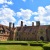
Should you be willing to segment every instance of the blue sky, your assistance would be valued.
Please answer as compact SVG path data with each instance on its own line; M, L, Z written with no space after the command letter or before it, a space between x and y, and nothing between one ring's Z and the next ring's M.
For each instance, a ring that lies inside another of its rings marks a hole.
M50 23L50 0L0 0L0 24L7 25L9 25L9 22L15 23L15 26L20 26L20 22L23 21L24 26L25 24L29 26L33 25L32 24L33 21L35 26L36 25L36 21L40 21L41 25L49 25Z

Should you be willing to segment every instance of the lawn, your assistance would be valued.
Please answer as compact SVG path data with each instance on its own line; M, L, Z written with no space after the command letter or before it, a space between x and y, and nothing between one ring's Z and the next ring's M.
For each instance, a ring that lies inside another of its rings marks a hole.
M0 50L43 50L43 48L39 46L29 46L17 45L0 45Z
M50 46L50 42L43 42L43 41L0 41L0 50L44 50L44 48L47 48L45 47L47 45L47 46ZM44 46L44 47L43 46ZM49 50L50 50L50 49Z

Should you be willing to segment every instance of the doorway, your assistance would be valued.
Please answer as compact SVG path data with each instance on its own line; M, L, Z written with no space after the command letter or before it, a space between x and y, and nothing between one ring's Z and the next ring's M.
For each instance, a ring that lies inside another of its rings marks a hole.
M44 37L42 36L41 35L40 40L44 41Z

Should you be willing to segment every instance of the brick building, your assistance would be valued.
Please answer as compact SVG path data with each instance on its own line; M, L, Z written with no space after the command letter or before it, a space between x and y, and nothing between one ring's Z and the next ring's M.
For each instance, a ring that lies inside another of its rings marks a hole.
M9 26L0 25L0 41L7 41L7 40L19 40L20 41L20 40L25 40L26 41L26 40L28 41L29 40L30 41L30 40L34 40L34 41L43 40L43 41L50 41L50 25L40 25L40 22L39 21L36 21L36 26L34 26L34 23L32 22L32 26L26 26L27 25L23 26L23 21L21 21L21 26L20 27L15 27L13 22L13 24L10 21ZM13 25L13 26L12 25ZM12 27L11 26L12 26Z

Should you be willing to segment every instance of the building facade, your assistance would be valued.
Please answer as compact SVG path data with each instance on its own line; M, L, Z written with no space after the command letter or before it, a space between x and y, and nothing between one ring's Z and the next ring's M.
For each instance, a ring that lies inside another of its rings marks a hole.
M50 25L40 25L40 22L39 21L36 22L36 26L34 26L34 23L32 22L32 26L26 26L27 25L23 26L23 21L21 21L21 26L20 27L15 27L13 22L13 24L10 21L9 26L0 25L0 41L7 41L7 40L17 40L17 41L39 41L39 40L43 40L43 41L50 41ZM12 25L13 25L13 26ZM12 26L12 27L11 26Z
M21 22L21 26L19 27L17 27L16 31L17 29L16 34L16 39L14 40L23 40L27 41L25 40L32 41L37 41L41 40L46 41L50 41L50 25L40 25L40 22L38 21L37 20L36 25L35 27L33 22L32 21L32 26L23 26L23 22Z

